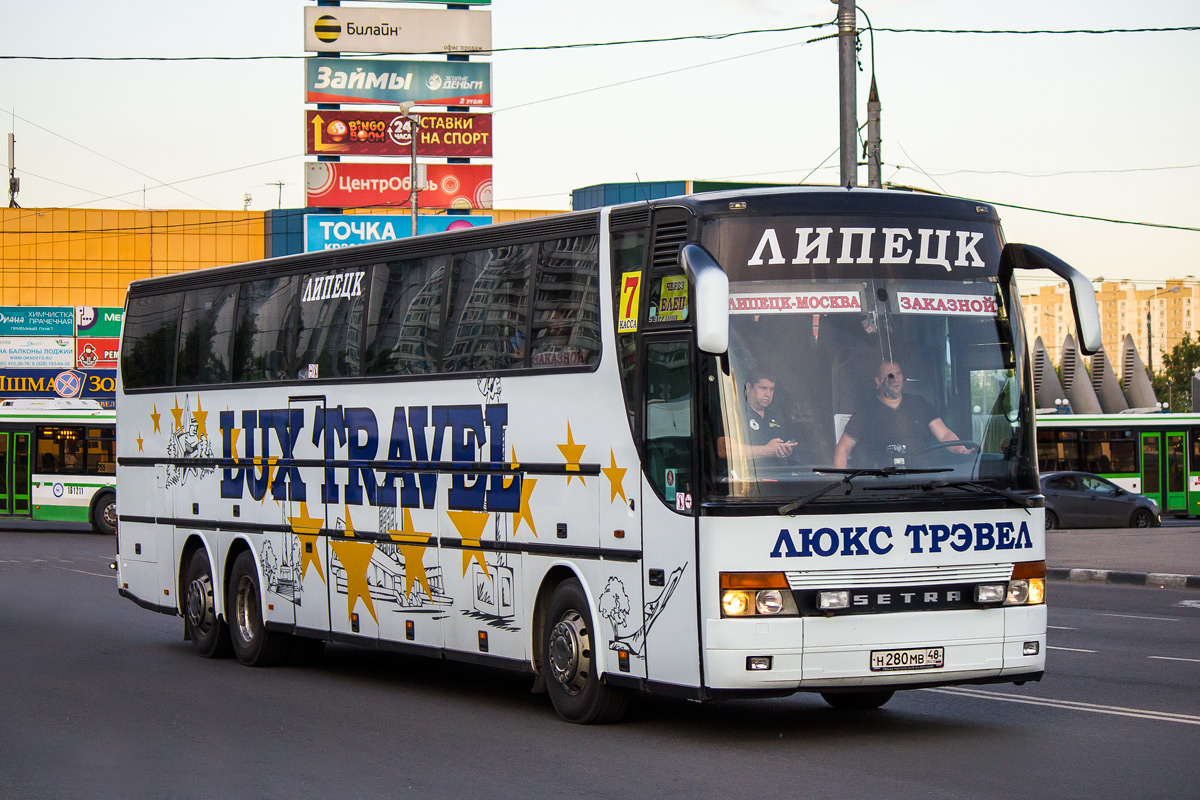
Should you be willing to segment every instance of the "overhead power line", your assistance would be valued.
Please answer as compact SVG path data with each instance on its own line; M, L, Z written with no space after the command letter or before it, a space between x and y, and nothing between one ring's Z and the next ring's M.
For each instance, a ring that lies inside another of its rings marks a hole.
M690 41L715 41L744 36L787 33L836 26L835 20L805 25L754 29L721 33L592 42L504 47L471 53L471 55L490 55L501 53L583 49L644 44L657 44ZM1200 30L1200 26L1178 26L1172 27L1092 29L972 29L875 27L875 32L905 34L1056 36L1069 35L1106 35L1195 32ZM209 56L68 56L0 55L0 60L125 62L130 61L163 62L204 62L272 60L298 60L313 57L308 54L286 54L282 55ZM431 51L405 51L393 53L362 54L362 57L406 55L445 55L443 50Z

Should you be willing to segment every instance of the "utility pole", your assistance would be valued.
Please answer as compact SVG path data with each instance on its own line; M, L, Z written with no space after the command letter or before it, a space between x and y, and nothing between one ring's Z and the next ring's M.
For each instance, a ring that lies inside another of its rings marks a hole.
M868 169L868 186L872 188L882 188L881 165L880 112L881 108L875 79L872 75L869 98L867 108L867 130L866 157Z
M16 201L16 196L19 191L20 185L19 179L15 177L15 133L8 133L9 189L10 199L9 208L21 208Z
M838 8L840 130L840 185L848 188L857 186L857 155L856 72L856 23L855 0L836 0Z
M278 187L278 208L282 209L282 189L285 183L281 181L275 182L268 182L267 186L268 185L273 185Z

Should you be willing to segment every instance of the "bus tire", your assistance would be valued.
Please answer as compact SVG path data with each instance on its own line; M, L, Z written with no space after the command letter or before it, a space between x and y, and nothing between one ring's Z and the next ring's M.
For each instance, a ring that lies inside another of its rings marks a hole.
M262 616L262 600L255 557L251 551L245 550L236 557L231 573L226 606L229 614L230 637L234 653L244 665L256 667L267 667L282 663L288 656L291 638L289 634L267 631Z
M1045 513L1045 529L1050 530L1059 529L1059 521L1057 516L1053 511L1047 510Z
M204 658L226 658L233 652L227 625L216 612L214 586L211 567L206 551L201 547L194 552L189 562L185 578L185 605L184 609L185 639L190 641L195 652Z
M90 516L92 528L95 533L105 535L115 535L117 531L117 511L115 493L106 491L98 494L92 505Z
M888 702L895 693L891 690L882 690L878 691L833 693L822 693L822 697L828 705L837 710L854 711L864 711L878 709Z
M599 724L617 721L626 711L630 698L628 691L605 685L596 671L593 644L592 620L585 594L578 580L571 578L556 587L550 600L544 620L542 668L548 694L557 713L566 721L581 724Z

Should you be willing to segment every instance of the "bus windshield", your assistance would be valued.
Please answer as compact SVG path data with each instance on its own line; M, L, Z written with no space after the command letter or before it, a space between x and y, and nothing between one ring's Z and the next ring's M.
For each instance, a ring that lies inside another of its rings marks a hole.
M912 265L882 268L877 265L852 268L849 276L813 275L792 267L792 274L768 280L737 280L737 269L731 270L728 369L715 368L706 397L714 430L708 450L710 500L796 502L822 509L833 503L929 501L937 490L956 496L1036 490L1031 410L1024 398L1024 345L1013 287L1002 283L994 267L976 271L915 269Z

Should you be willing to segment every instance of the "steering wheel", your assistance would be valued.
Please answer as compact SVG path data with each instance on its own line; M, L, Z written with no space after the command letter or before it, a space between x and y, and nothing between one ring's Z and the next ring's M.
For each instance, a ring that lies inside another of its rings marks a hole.
M954 440L940 441L923 449L918 451L917 455L921 455L945 448L956 446L962 446L966 448L977 452L981 450L981 444L970 440L956 439Z

